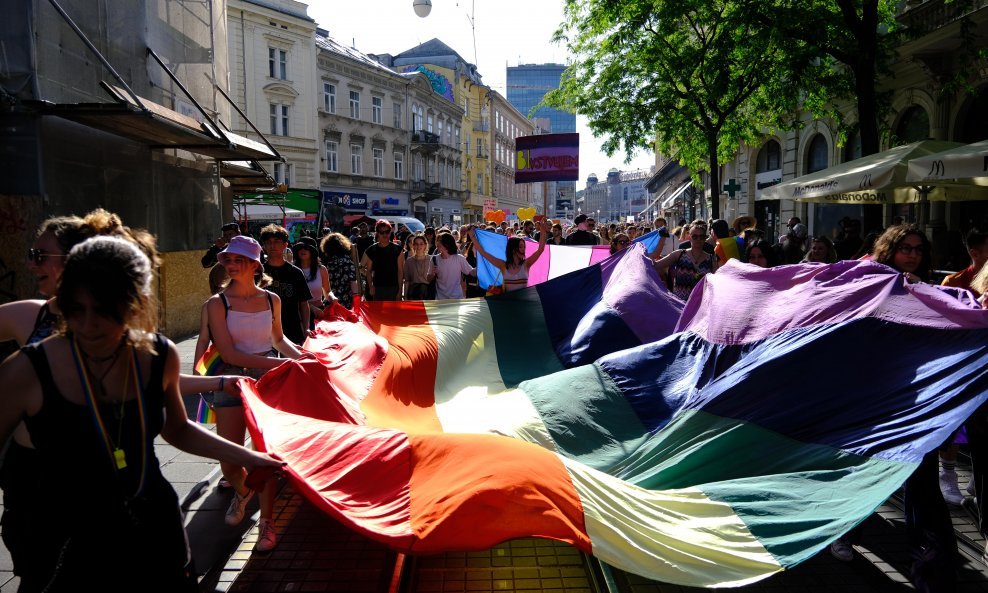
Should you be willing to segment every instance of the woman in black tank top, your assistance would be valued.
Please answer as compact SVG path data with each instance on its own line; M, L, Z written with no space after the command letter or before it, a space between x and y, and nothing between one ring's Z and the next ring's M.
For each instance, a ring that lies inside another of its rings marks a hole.
M176 494L161 474L152 443L158 434L182 451L244 465L262 481L282 464L276 460L219 438L188 421L178 389L178 355L172 343L154 332L154 307L150 295L151 263L130 241L100 236L76 246L67 257L56 300L65 320L63 333L26 348L0 365L0 383L8 387L11 394L0 408L0 439L6 439L20 420L24 418L36 447L45 493L51 493L51 501L43 501L51 529L38 534L37 560L22 578L21 591L100 590L196 591Z

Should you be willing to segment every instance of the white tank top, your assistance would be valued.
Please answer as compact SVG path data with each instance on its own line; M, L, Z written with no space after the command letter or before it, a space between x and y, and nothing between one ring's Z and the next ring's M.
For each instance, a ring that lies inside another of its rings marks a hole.
M269 308L265 310L256 312L241 312L230 309L226 301L225 295L220 294L227 305L226 320L228 330L236 350L249 354L263 354L269 352L272 348L272 324L273 314L270 308L270 296L268 296Z
M317 269L317 272L313 280L308 280L307 284L310 290L312 297L317 300L321 300L323 293L322 286L321 271Z

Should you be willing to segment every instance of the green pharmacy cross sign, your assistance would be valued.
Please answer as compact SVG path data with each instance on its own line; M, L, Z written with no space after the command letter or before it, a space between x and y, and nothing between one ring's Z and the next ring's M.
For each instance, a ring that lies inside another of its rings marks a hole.
M743 188L734 178L731 178L728 183L723 186L723 190L729 194L730 199L734 199L736 192Z

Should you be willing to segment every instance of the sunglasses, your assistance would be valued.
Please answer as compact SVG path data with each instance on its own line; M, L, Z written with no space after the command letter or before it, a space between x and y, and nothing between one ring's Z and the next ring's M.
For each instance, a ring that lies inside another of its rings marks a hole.
M67 257L67 254L58 254L48 253L41 249L29 248L27 256L29 261L33 261L37 265L41 266L47 257Z
M618 246L619 245L626 245L630 243L630 241L628 240L621 240L617 241Z
M897 246L896 249L900 254L909 255L914 253L918 255L923 255L923 245L918 245L914 246L912 245L903 244Z

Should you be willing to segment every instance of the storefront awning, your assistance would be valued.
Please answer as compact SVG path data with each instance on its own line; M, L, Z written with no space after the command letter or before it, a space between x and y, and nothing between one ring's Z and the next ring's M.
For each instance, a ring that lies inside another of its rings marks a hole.
M660 208L664 209L672 207L676 200L680 198L688 188L692 185L692 181L688 181L680 187L662 202Z
M111 103L56 104L44 102L38 104L43 114L57 116L156 148L169 148L182 149L221 160L279 160L280 156L266 145L225 130L219 130L207 123L203 123L142 97L138 97L139 105L125 90L102 82L102 86L115 101Z

